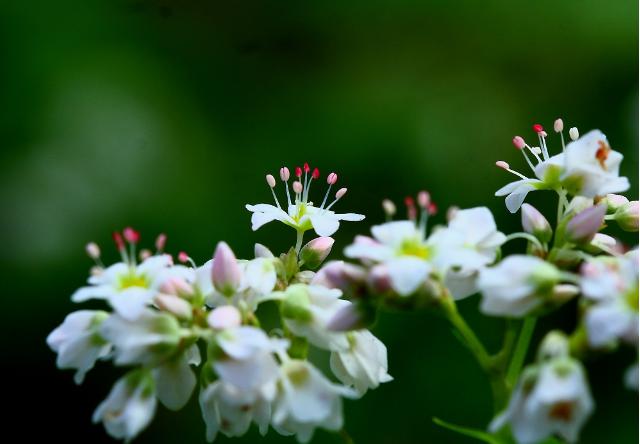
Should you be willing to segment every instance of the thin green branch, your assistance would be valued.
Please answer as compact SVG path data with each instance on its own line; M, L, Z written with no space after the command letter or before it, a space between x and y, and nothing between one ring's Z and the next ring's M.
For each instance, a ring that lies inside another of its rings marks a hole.
M512 358L507 371L506 380L509 387L513 387L515 384L519 376L524 363L536 324L537 318L533 317L527 317L524 321L520 333Z

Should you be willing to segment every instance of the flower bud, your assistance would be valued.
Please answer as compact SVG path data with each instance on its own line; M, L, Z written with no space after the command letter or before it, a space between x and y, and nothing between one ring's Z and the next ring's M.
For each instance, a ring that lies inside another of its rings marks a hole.
M311 283L313 285L321 285L330 288L336 288L341 290L346 293L351 289L360 285L364 282L366 275L365 271L360 267L341 261L331 261L324 265L315 275Z
M539 349L537 358L539 362L548 361L555 358L569 357L569 341L565 334L559 331L555 330L548 333L544 338Z
M209 313L207 320L208 325L215 330L224 330L224 329L237 327L241 325L241 315L239 311L236 307L229 305L218 307Z
M313 316L309 309L310 301L305 285L297 284L289 287L286 291L281 306L281 313L283 317L289 319L304 323L310 322L312 320Z
M241 278L241 271L234 254L226 242L219 242L215 251L211 273L212 283L217 290L227 296L232 296L240 284Z
M384 264L380 264L375 266L370 270L367 281L372 290L376 293L384 293L389 291L392 289L391 284L391 280L389 274L388 269Z
M558 284L553 288L552 297L554 301L559 303L563 303L571 299L576 296L580 293L580 289L576 285L570 284Z
M195 292L193 287L182 278L175 276L167 279L160 287L160 291L165 294L170 295L179 296L188 298L194 295Z
M625 196L614 194L607 194L602 202L606 203L609 212L614 212L620 207L625 204L629 203L629 201Z
M639 225L638 220L639 212L638 201L632 201L623 205L616 210L614 217L616 221L621 228L626 231L633 232L638 232L638 227Z
M575 196L569 203L565 211L565 215L571 212L577 213L590 207L594 206L594 199L581 196Z
M274 256L272 252L265 246L259 243L256 243L254 247L254 254L256 258L274 258Z
M560 279L560 272L555 266L547 262L541 261L531 270L531 273L529 279L535 286L539 294L548 294L556 285Z
M309 269L314 269L320 266L330 253L335 240L330 237L319 237L312 240L303 247L300 253L300 258Z
M175 295L158 293L155 297L154 301L158 308L174 315L178 318L187 320L192 318L192 307L187 301Z
M342 332L363 328L366 326L363 307L356 303L352 303L338 310L329 321L326 326L329 331Z
M595 235L600 229L603 223L606 212L606 205L596 205L581 211L570 220L566 227L566 237L570 242L579 243L587 243L591 241Z
M542 242L549 242L552 236L552 229L546 218L534 207L528 203L524 203L521 208L521 216L522 226L525 232L532 234L538 238Z

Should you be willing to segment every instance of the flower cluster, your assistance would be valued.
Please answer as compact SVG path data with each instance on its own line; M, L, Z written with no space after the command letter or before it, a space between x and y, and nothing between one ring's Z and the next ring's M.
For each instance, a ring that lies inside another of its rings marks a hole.
M164 251L166 236L161 234L156 241L156 253L146 250L135 254L141 235L128 227L121 233L113 233L122 261L107 267L102 264L100 248L94 243L87 244L87 254L96 261L87 285L72 295L73 302L102 299L113 311L82 310L71 313L47 338L48 345L58 354L57 367L76 370L75 380L79 385L98 360L112 360L115 365L128 367L129 371L117 381L109 395L95 410L93 420L104 424L107 432L115 438L131 440L150 424L159 402L169 409L178 410L189 401L199 381L199 400L208 440L213 441L219 433L230 437L244 435L254 422L263 435L270 426L280 434L293 435L301 442L309 441L317 427L339 432L343 425L342 398L359 398L368 390L392 379L387 371L387 348L367 328L338 333L330 328L329 321L352 302L342 299L342 292L314 282L314 269L320 266L331 250L333 239L325 236L314 239L277 257L266 247L256 243L254 260L238 260L225 242L218 243L212 259L199 267L184 251L177 255L179 265ZM307 179L308 167L305 163L305 184L294 183L295 201L290 204L289 215L273 217L297 228L299 245L305 231L313 227L318 233L331 234L337 230L337 220L362 220L362 215L339 215L329 209L336 203L315 207L307 199L312 180L319 178L317 169ZM309 344L330 352L330 366L336 383L324 375L307 357ZM261 325L272 324L274 319L260 319L256 309L263 303L275 304L279 309L279 325L264 329ZM254 228L266 222L268 204L249 208L265 210L253 216ZM327 180L330 186L336 183L337 175L332 172ZM289 171L283 167L283 181L287 182ZM340 190L336 200L342 197L346 190Z
M144 249L137 259L138 232L129 228L113 236L122 261L105 268L98 245L88 244L87 253L96 261L87 286L75 291L71 300L103 299L113 311L73 311L48 337L48 345L58 353L58 367L73 369L78 384L97 361L111 359L115 365L130 368L95 412L93 421L102 422L110 435L128 440L138 435L152 420L158 401L173 411L185 406L199 382L199 401L210 442L219 434L241 437L254 422L263 435L269 428L307 443L317 427L343 433L342 398L356 398L392 379L387 370L387 349L369 330L380 311L429 309L446 319L488 377L495 405L488 430L475 430L434 419L437 424L492 444L532 444L542 442L574 442L595 408L586 370L589 358L629 346L638 356L638 249L614 237L638 231L638 203L616 193L629 189L629 181L618 174L623 155L611 149L605 136L596 129L581 137L575 127L569 130L570 143L565 145L563 120L557 119L553 126L561 141L562 152L550 156L544 127L533 125L539 144L531 147L520 135L512 140L535 175L531 179L500 160L496 165L520 178L497 191L512 213L520 211L522 231L506 235L499 231L488 207L448 208L445 224L432 225L438 209L426 190L405 199L407 218L394 221L398 209L386 198L382 204L387 221L371 227L370 234L357 236L343 253L351 261L327 260L341 221L361 221L364 215L332 211L348 189L340 187L331 203L328 198L339 177L333 172L326 177L328 187L319 206L311 200L310 189L321 173L307 164L295 168L292 183L290 170L283 166L279 172L285 203L276 195L277 180L272 174L265 177L275 204L247 205L254 230L276 220L296 230L295 245L278 257L262 244L255 244L255 259L238 260L228 244L219 241L212 259L199 267L185 252L178 255L179 265L164 250L166 235L156 239L156 253ZM458 305L470 302L478 293L480 313L506 320L501 349L491 353L458 311ZM546 332L534 362L526 362L537 319L560 309L576 319L574 330ZM559 199L554 220L523 200L533 190L553 191ZM328 351L331 380L308 359L309 346ZM630 388L638 390L638 360L620 378ZM527 243L521 253L503 256L502 247L515 239ZM277 320L262 314L261 304L277 306ZM302 245L308 230L319 236Z

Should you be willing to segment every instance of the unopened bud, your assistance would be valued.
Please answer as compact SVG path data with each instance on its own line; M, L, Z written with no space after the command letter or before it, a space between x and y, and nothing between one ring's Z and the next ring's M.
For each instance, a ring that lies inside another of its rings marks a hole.
M614 212L620 207L625 204L629 203L629 200L624 196L616 194L607 194L600 202L606 203L609 212Z
M544 362L556 358L563 358L569 356L569 341L565 334L559 331L555 330L548 333L544 338L539 349L537 358L539 362Z
M524 203L521 208L521 216L522 226L525 232L532 234L538 238L542 242L550 242L552 235L552 228L547 220L536 208L529 204Z
M326 326L329 331L342 332L358 329L365 327L364 317L364 313L359 304L353 303L338 310L328 322Z
M94 242L90 242L85 246L85 250L87 254L90 258L95 260L99 258L101 253L99 246L95 243Z
M274 256L272 252L265 246L259 243L256 243L254 247L254 254L255 258L273 258Z
M160 287L160 291L164 294L179 296L188 298L194 295L195 291L192 285L190 284L184 279L180 277L175 276L167 279Z
M616 221L621 228L626 231L633 232L637 232L639 224L639 212L638 201L632 201L623 205L616 210L614 217Z
M558 133L562 132L564 127L563 120L559 118L554 121L554 130L557 134Z
M384 293L392 289L391 285L391 281L388 269L386 265L380 264L375 266L371 269L367 278L367 281L369 285L374 292L379 294Z
M587 243L591 241L595 235L600 229L603 223L606 212L606 205L594 205L576 214L569 222L566 227L566 236L569 241L576 243Z
M569 135L572 141L574 141L578 139L579 137L579 132L577 128L576 127L572 127L569 131Z
M300 258L308 268L313 269L319 267L329 254L334 243L334 239L330 237L319 237L312 240L303 247L300 253Z
M562 303L568 301L579 294L581 290L576 285L570 284L559 284L553 287L552 298L555 302Z
M341 261L330 261L321 268L315 275L311 283L314 285L321 285L330 288L337 288L346 293L355 287L362 285L366 276L365 270L360 267Z
M222 306L216 308L210 312L207 318L207 322L210 327L216 330L222 330L237 327L241 325L241 314L237 308L230 305Z
M227 296L232 296L240 284L241 278L241 271L233 252L226 242L219 242L215 251L211 273L212 281L217 290Z
M192 315L192 307L187 301L175 295L158 293L155 297L154 301L158 308L164 311L171 313L181 319L191 319Z

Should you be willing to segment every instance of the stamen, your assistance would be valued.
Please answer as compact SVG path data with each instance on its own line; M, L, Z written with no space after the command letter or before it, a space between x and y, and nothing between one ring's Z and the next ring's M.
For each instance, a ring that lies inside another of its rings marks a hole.
M269 186L276 204L279 209L282 209L280 205L276 195L274 189L276 185L276 181L273 175L267 173L266 178L267 183Z
M407 216L409 220L415 221L417 216L417 212L414 199L410 196L406 196L404 200L405 205L407 208Z
M143 261L151 257L152 256L152 252L148 249L142 249L139 253L139 258L142 262Z
M140 241L140 236L139 232L130 227L126 227L123 231L123 233L125 240L131 244L136 244Z
M311 186L312 183L314 179L318 179L320 174L318 168L314 168L313 173L312 171L311 177L305 190L305 194L304 198L305 202L308 201L309 194Z
M324 206L326 202L332 186L333 185L337 182L338 178L337 174L333 172L327 176L327 183L329 186L326 192L320 208L324 208Z
M526 142L524 140L521 136L515 136L512 140L513 145L517 148L515 149L521 150L526 146Z
M543 130L539 132L538 131L538 136L543 156L544 159L548 161L549 157L546 145L546 139L547 133Z
M302 175L302 170L299 166L295 167L295 176L299 178L300 179Z
M155 243L155 246L158 253L159 253L163 252L165 247L167 238L166 234L162 233L157 236Z
M102 262L100 258L101 252L99 246L94 242L90 242L85 246L85 250L87 254L100 268L104 268L104 264Z
M128 263L130 262L128 257L127 256L126 252L126 248L124 240L122 236L119 232L113 232L112 235L113 240L116 245L117 250L120 252L123 262Z
M497 167L505 170L523 179L528 179L527 177L516 171L512 170L507 162L503 161L498 161L495 163Z
M285 183L285 188L287 197L287 201L288 205L292 205L291 201L290 194L288 186L288 181L290 177L290 172L288 168L283 166L280 170L280 176L281 180Z
M181 250L178 254L178 258L179 262L186 264L187 263L194 269L198 269L193 259L185 252Z
M578 139L579 137L579 132L577 128L576 127L572 127L569 131L569 135L572 141L574 141Z
M437 214L438 210L438 209L437 205L433 202L431 202L429 206L428 212L430 216Z
M420 230L423 234L423 238L426 238L427 228L429 213L429 208L431 203L430 194L426 191L420 191L417 196L417 200L418 204L421 209L420 222L419 221Z
M303 187L300 181L294 181L292 187L295 194L295 198L296 204L301 198L300 194L301 195L303 188Z
M397 210L395 205L392 201L388 199L384 199L382 202L382 207L385 213L387 221L388 221L392 220L394 215L395 215Z
M332 203L327 206L326 210L328 210L346 194L347 190L347 188L341 188L336 192L335 199Z

